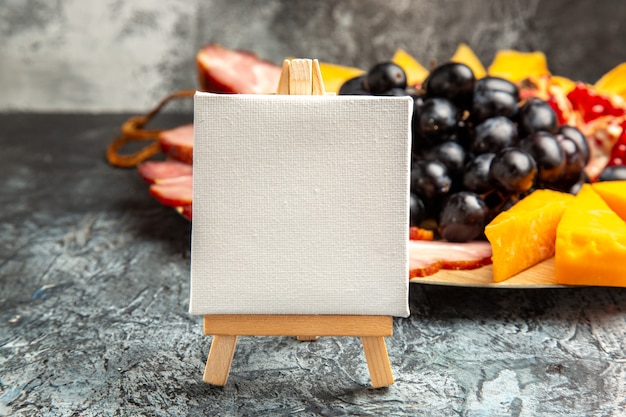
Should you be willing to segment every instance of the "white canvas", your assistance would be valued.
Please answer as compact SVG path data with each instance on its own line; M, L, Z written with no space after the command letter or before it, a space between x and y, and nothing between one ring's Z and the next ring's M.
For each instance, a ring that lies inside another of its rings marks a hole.
M193 206L190 313L195 314L327 314L408 316L408 243L411 99L407 97L241 95L222 95L196 93L194 123Z

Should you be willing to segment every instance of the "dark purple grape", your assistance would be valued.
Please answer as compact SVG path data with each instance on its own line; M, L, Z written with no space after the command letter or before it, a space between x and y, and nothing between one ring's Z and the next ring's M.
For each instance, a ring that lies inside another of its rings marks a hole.
M425 139L421 134L419 130L419 116L425 100L423 94L412 94L413 102L414 105L413 110L411 126L412 132L412 153L415 155L419 154L422 150L426 149L432 146L429 140Z
M463 180L464 187L469 191L479 194L485 193L493 189L493 186L489 178L489 173L491 162L495 155L495 153L487 153L479 154L466 165Z
M554 182L563 174L565 167L565 158L559 142L554 135L546 132L536 132L523 139L520 143L520 148L530 154L536 162L538 171L537 175L538 179L544 182Z
M379 94L379 96L405 96L409 95L405 88L402 88L396 87L383 93Z
M491 163L489 174L490 181L499 189L508 193L517 194L524 192L530 189L533 185L537 171L536 163L532 157L525 151L515 148L506 148L496 153Z
M475 82L475 77L473 72L470 67L461 63L449 62L438 66L432 70L424 82L423 87L426 91L427 97L439 97L446 98L454 102L458 106L462 108L469 108L472 98Z
M423 103L418 114L415 115L413 129L417 134L425 138L432 145L449 139L454 136L460 117L460 113L457 107L450 101L444 98L427 98Z
M364 83L365 79L365 75L360 75L347 80L342 85L339 90L338 95L370 95L371 93L365 89Z
M424 93L420 94L410 94L413 100L413 122L414 126L416 124L415 120L418 118L424 104L425 98L423 94Z
M475 127L474 139L471 146L471 151L476 154L491 152L497 152L507 147L515 146L518 141L518 133L517 128L513 121L503 116L488 119Z
M364 84L366 90L375 95L381 95L395 88L405 89L407 85L407 79L404 70L396 64L392 62L382 62L375 65L367 72Z
M415 93L411 93L410 95L413 99L414 105L414 110L413 115L420 113L424 103L425 99L426 99L423 93L424 92L419 92Z
M484 195L483 198L489 210L488 222L492 220L500 213L507 210L511 208L518 202L522 199L521 195L529 194L532 188L525 193L519 194L511 194L505 195L501 193L497 192L491 192Z
M429 200L447 194L450 189L452 181L445 165L439 161L431 160L423 160L421 159L414 162L411 172L411 191L417 194L424 199Z
M494 90L475 90L471 108L471 120L476 124L480 123L486 119L499 116L503 116L512 119L517 115L518 109L518 99L514 96L506 91Z
M425 218L426 211L424 203L421 198L417 195L411 192L410 197L410 226L419 226Z
M590 151L588 142L586 138L582 132L577 128L573 126L567 125L561 125L558 130L558 134L569 138L573 140L578 146L580 151L583 155L585 165L589 164L590 155Z
M563 152L565 163L563 173L557 182L551 185L551 187L562 191L567 191L575 184L580 181L584 172L585 163L583 155L576 142L568 137L562 137L559 143Z
M605 168L598 177L597 181L607 181L626 180L626 166L620 165L616 165L614 166L610 166Z
M478 91L499 91L511 94L515 99L518 103L520 99L519 93L519 89L515 84L508 80L500 77L490 76L486 76L482 78L477 80L474 89L475 93Z
M541 99L537 98L531 98L525 103L521 107L518 112L518 127L520 132L520 136L524 137L538 131L544 131L555 134L558 128L558 122L557 115L548 103Z
M511 197L507 198L503 201L501 203L498 207L498 213L504 211L505 211L513 207L516 203L520 201L520 200L521 199L516 196L511 198Z
M471 147L471 143L473 142L475 134L475 128L473 124L468 122L468 120L461 119L457 125L456 133L450 138L462 145L465 149L469 151Z
M567 191L566 189L565 192L566 192L573 195L577 195L581 189L584 183L585 184L587 182L581 179L570 187Z
M466 153L464 148L458 143L454 141L445 141L431 148L423 154L426 159L433 159L442 162L446 167L451 177L455 178L462 173L465 163Z
M563 179L559 179L557 182L553 183L546 184L547 188L575 195L581 190L583 184L589 183L589 180L584 171L578 178L574 177L567 181Z
M485 203L477 194L465 191L461 191L450 195L443 207L439 223L439 232L444 239L454 242L465 242L473 240L482 235L485 226L487 222L489 211Z

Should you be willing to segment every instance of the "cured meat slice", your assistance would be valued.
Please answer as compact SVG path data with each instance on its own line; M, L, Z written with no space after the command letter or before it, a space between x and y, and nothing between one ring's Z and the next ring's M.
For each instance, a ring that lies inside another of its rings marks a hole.
M275 92L280 78L281 68L273 63L259 58L256 54L246 51L228 49L216 44L208 44L200 49L196 56L196 62L198 73L198 80L203 91L219 93L267 94Z
M159 133L158 139L161 146L162 151L171 158L191 165L193 158L193 141L194 133L193 124L187 124L171 129L165 130Z
M412 240L433 240L434 238L434 232L431 230L426 229L418 227L410 227L409 230L409 239Z
M190 221L192 220L192 205L190 204L188 205L176 207L176 210L185 218Z
M464 243L455 243L444 241L409 240L409 278L424 277L435 273L442 269L475 269L491 263L491 246L489 242L481 241L475 241Z
M150 185L150 194L162 204L168 206L177 207L191 205L192 201L193 187L192 175L180 177L163 183L158 183Z
M419 240L409 240L409 279L432 275L442 269L464 270L475 269L491 263L491 246L489 242L477 241L462 243L455 243L443 241ZM191 174L167 178L166 180L157 181L150 186L150 194L158 200L163 205L174 207L182 216L191 221L192 217L192 205L193 183ZM168 161L156 164L168 164ZM155 171L165 167L159 166Z
M147 161L138 165L138 171L141 177L146 181L153 184L158 183L164 183L174 181L181 177L191 176L193 169L192 165L173 160L168 160L166 161Z

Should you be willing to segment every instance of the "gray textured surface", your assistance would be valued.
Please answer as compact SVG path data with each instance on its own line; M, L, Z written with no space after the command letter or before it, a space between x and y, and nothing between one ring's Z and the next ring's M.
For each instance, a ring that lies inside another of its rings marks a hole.
M394 336L386 340L397 383L386 389L372 390L360 343L356 338L323 338L313 343L301 343L289 337L240 338L227 387L217 389L200 381L211 338L203 335L200 319L187 315L190 224L152 199L134 170L113 169L104 162L103 151L125 116L66 116L0 115L0 280L0 415L13 416L183 416L293 415L316 416L364 415L369 416L622 416L626 414L626 289L597 288L517 290L472 289L411 285L411 317L394 321ZM183 119L172 116L168 123L181 123Z
M194 55L202 44L215 41L231 48L249 49L277 63L287 56L307 57L364 68L391 57L396 48L404 48L426 65L433 60L446 61L460 42L468 43L485 64L491 63L495 50L509 48L525 51L541 50L546 52L553 73L591 82L619 63L626 61L626 52L622 41L626 36L626 2L615 0L591 1L539 0L352 0L340 1L276 0L214 0L210 1L162 0L105 0L88 2L79 0L0 0L0 110L63 111L144 111L160 98L173 91L196 87Z

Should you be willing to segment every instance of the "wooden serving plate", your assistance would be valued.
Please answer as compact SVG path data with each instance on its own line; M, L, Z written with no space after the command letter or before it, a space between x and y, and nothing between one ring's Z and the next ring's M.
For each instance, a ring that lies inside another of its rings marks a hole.
M564 288L569 286L556 283L554 275L554 258L552 257L520 273L509 279L499 283L493 283L493 276L492 265L485 266L477 269L467 270L442 270L430 276L413 278L409 283L471 287L510 288L525 289L548 288Z

